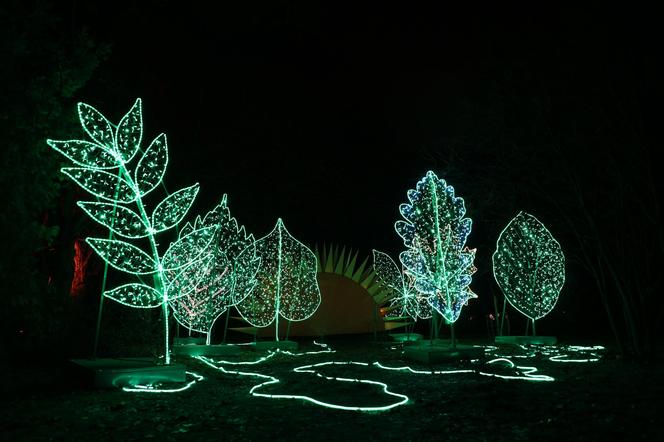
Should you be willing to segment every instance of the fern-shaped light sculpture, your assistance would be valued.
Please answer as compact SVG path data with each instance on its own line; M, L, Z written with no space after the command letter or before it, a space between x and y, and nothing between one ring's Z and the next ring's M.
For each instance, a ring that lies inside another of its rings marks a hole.
M463 199L455 196L453 187L448 185L430 170L417 184L416 189L408 191L409 204L401 204L400 212L404 219L395 222L395 229L403 239L407 250L399 254L406 273L414 279L414 286L418 292L428 295L428 303L450 323L454 323L458 318L462 308L469 299L478 297L469 288L473 274L476 270L474 266L475 249L470 249L465 246L466 240L471 230L472 222L470 218L464 218L465 208Z
M78 202L79 207L96 221L111 230L109 238L86 238L87 242L100 257L117 270L136 276L149 275L153 283L132 282L105 292L104 296L133 308L163 308L165 342L164 357L165 365L170 363L168 320L168 304L172 296L181 296L182 289L175 290L176 283L183 284L186 275L192 276L191 270L203 257L216 232L217 226L194 229L183 235L161 255L158 249L157 235L177 226L186 215L200 189L198 184L183 188L165 197L150 212L144 201L144 197L155 190L161 183L168 163L168 152L166 135L162 133L155 138L144 151L140 147L143 136L142 102L139 98L117 125L113 125L96 109L84 103L78 105L79 120L90 140L46 140L49 145L73 162L76 167L65 167L60 170L89 193L96 197L97 201ZM138 239L150 245L147 252L127 240ZM140 152L139 159L132 169L129 164ZM198 281L188 280L190 286L196 286ZM112 239L114 235L125 239L121 240Z

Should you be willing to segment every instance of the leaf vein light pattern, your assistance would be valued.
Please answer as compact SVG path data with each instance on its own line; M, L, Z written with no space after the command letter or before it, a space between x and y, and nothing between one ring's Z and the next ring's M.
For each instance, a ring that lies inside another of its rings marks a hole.
M404 268L400 269L390 256L377 250L373 250L374 262L374 270L376 274L376 279L378 284L385 289L393 292L394 296L391 300L387 310L390 312L385 317L401 317L408 316L415 320L419 319L427 319L431 317L432 313L432 308L428 301L428 296L417 291L415 287L415 278L406 272Z
M308 248L289 234L280 218L270 234L255 241L255 249L262 262L256 276L256 285L244 299L240 299L236 305L243 318L256 327L266 327L274 321L277 332L279 316L291 321L302 321L314 314L321 302L321 297L317 279L317 262L314 253Z
M255 276L260 264L260 259L256 253L253 235L247 234L245 228L239 225L231 215L227 205L227 196L224 195L220 204L202 218L198 217L193 225L187 224L180 234L186 236L193 229L209 227L217 227L210 246L210 254L197 263L195 271L199 273L195 278L197 286L193 287L183 283L171 292L171 306L176 320L188 329L207 334L207 343L210 344L212 327L219 316L235 303L235 299L243 299L252 290L256 283ZM176 293L182 293L186 291L185 295L174 298Z
M468 300L477 297L469 287L472 280L472 275L476 270L473 264L476 251L465 246L466 240L471 230L472 222L470 218L464 218L465 208L463 199L455 196L454 188L436 176L434 172L430 171L417 183L416 189L406 192L410 203L400 205L400 212L404 219L395 222L395 229L402 238L407 249L399 255L405 273L414 279L414 287L417 292L427 295L428 303L450 323L456 322L462 309Z
M536 217L521 211L506 226L498 238L496 250L493 255L493 271L495 279L505 296L512 306L532 320L542 318L554 308L565 280L564 256L560 245L542 223Z

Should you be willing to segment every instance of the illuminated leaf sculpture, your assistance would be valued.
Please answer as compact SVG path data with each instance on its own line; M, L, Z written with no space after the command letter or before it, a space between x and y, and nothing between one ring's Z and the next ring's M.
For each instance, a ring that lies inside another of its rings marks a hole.
M466 240L471 230L472 222L470 218L464 218L465 208L463 198L455 197L453 188L429 170L423 179L418 182L415 190L409 190L407 194L410 203L400 205L400 212L405 219L395 222L395 229L403 239L407 250L399 255L406 274L413 278L416 291L428 295L428 303L450 323L454 323L458 319L461 310L468 300L477 297L469 288L475 268L473 264L476 250L465 247Z
M247 234L244 226L239 226L236 220L231 215L227 205L227 196L224 195L220 204L211 211L202 219L198 216L193 226L187 223L180 233L181 236L199 228L216 227L217 229L208 254L180 277L179 287L185 295L171 300L170 304L176 320L186 328L207 334L207 345L210 344L212 327L219 316L223 314L229 307L235 304L235 299L244 299L257 283L255 277L260 264L260 259L256 253L254 235ZM187 283L192 281L196 286Z
M432 314L431 306L428 302L428 296L420 294L415 288L415 278L405 272L405 269L400 269L390 256L377 250L373 250L374 264L374 270L376 274L376 281L382 288L391 292L393 296L387 310L389 312L385 317L401 317L408 316L415 320L419 318L424 319L430 318Z
M266 327L275 322L275 336L278 341L278 324L280 316L290 321L302 321L314 314L321 302L321 297L317 279L317 263L315 255L311 250L291 236L280 218L275 227L267 236L255 241L255 250L261 260L260 269L256 275L257 285L242 299L238 298L236 306L244 319L255 327ZM242 255L249 252L245 250L239 258L244 259Z
M564 257L561 247L542 223L535 216L521 212L508 223L498 238L496 251L493 255L493 270L495 279L507 299L512 306L532 320L534 333L534 321L545 316L554 308L565 280L565 268Z
M114 268L133 275L147 275L154 285L138 282L126 284L105 292L104 296L131 307L142 308L162 307L164 316L165 338L165 363L170 364L168 326L168 302L175 297L187 295L187 291L183 289L197 286L199 273L192 272L194 265L206 259L208 248L215 235L217 227L202 227L183 235L161 256L158 250L157 233L173 228L185 217L199 190L198 184L181 189L165 198L149 213L143 198L160 184L165 173L168 162L167 138L164 134L158 135L143 152L140 146L143 137L142 104L138 98L128 113L114 126L96 109L84 103L78 105L79 118L84 130L92 140L47 140L48 144L73 162L76 167L65 167L60 170L98 200L78 203L79 207L97 222L110 230L110 238L86 238L87 242L98 255ZM149 244L149 250L145 251L138 246L123 240L113 239L114 235L127 239L141 239ZM140 157L132 174L129 164L139 153Z

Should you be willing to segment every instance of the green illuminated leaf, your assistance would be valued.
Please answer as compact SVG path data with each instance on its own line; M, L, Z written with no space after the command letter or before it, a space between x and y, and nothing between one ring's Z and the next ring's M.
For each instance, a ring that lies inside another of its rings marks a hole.
M142 138L143 125L142 118L142 103L140 98L138 98L128 113L123 117L118 125L116 135L116 140L117 152L125 162L130 161L139 149Z
M279 315L291 321L300 321L308 318L315 312L321 301L320 292L316 276L317 270L316 258L312 251L291 236L280 218L273 231L255 242L256 251L261 259L261 265L256 276L257 284L250 294L236 306L245 320L257 327L264 327L273 322Z
M197 222L197 226L206 227L216 225L220 227L217 232L216 245L218 250L224 253L232 261L247 247L254 243L253 235L247 234L244 226L240 226L235 218L231 216L228 206L227 195L223 194L221 203L211 211L207 213L203 220Z
M378 283L384 287L393 291L398 294L402 294L404 291L404 285L402 271L397 266L389 255L374 249L373 251L374 263L374 268L377 278Z
M213 256L209 254L192 261L179 268L165 270L164 274L168 283L168 289L169 299L175 299L189 294L195 291L202 291L201 287L204 283L205 276L210 272L211 264L213 260Z
M161 134L155 138L140 159L136 167L135 174L135 182L142 196L146 195L159 185L162 180L165 173L168 161L168 152L166 134Z
M115 151L114 132L111 123L98 111L95 108L84 103L78 103L78 109L79 119L84 130L90 137L100 145L105 147L111 151Z
M246 298L254 289L257 283L256 277L261 264L261 259L256 251L255 241L248 245L233 262L233 267L235 275L235 284L232 296L233 298L230 304L235 304Z
M68 158L77 165L92 169L110 169L118 167L119 165L112 153L100 145L86 141L80 140L74 140L58 141L50 139L46 141L48 145Z
M472 280L472 275L476 270L473 264L475 251L465 247L466 240L471 230L472 222L470 218L464 218L465 208L463 199L455 196L454 188L430 171L417 184L416 189L406 192L410 203L400 205L400 211L404 219L395 223L395 230L404 239L404 244L408 249L400 254L400 259L406 273L414 279L415 291L428 296L428 302L449 322L455 322L458 318L462 308L468 300L477 297L469 287Z
M162 259L162 269L171 271L182 268L208 253L217 228L216 226L212 226L195 230L171 244Z
M108 264L117 269L128 273L137 274L147 274L154 273L157 269L157 264L150 256L137 247L129 243L123 241L94 238L87 238L86 241Z
M163 302L163 297L161 293L153 288L142 284L132 283L134 284L126 284L104 293L105 296L124 305L137 308L153 308L161 306Z
M525 315L534 320L543 317L554 308L565 280L564 256L560 246L543 224L533 216L521 211L516 217L512 219L501 233L497 242L497 248L493 256L494 277L510 304Z
M178 290L187 294L170 302L176 320L183 326L192 330L208 333L216 320L230 305L229 300L234 286L234 275L230 263L225 255L217 256L211 254L196 263L198 270L196 275L185 283L185 287L193 285L193 290Z
M390 256L377 250L374 250L374 267L377 285L384 290L383 297L383 302L390 301L388 317L401 317L408 316L414 319L420 318L427 319L431 317L432 312L432 308L428 301L428 295L418 293L415 287L415 278L409 275L402 269L400 269Z
M68 176L84 189L95 196L112 202L129 203L135 201L136 195L128 181L123 177L119 177L117 173L111 173L100 170L96 170L85 168L62 168L61 172Z
M193 203L196 196L199 190L199 183L179 190L170 195L160 202L155 209L152 215L152 227L157 232L166 230L178 224L184 217Z
M110 203L84 202L77 202L78 206L82 208L89 216L115 233L126 238L142 238L149 234L149 227L145 225L140 216L131 210L123 206Z

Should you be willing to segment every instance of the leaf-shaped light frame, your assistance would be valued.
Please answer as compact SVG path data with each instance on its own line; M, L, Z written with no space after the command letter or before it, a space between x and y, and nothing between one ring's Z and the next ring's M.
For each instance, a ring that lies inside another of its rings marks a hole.
M121 271L132 274L139 275L151 274L158 271L158 262L153 258L138 247L124 241L95 238L86 238L86 241L99 256L111 266Z
M118 173L112 173L102 170L91 169L85 167L81 168L62 168L61 172L68 176L82 188L98 198L111 202L128 204L134 202L136 198L132 183L126 177L122 176L122 172Z
M144 196L153 190L162 182L168 163L168 147L166 135L162 133L153 140L141 157L136 167L134 175L134 180L141 195Z
M110 150L98 144L83 140L70 140L58 141L48 139L46 144L63 155L79 166L91 169L113 169L118 167L117 158Z
M139 308L151 308L160 307L163 301L161 292L144 284L133 283L129 284L126 284L105 292L105 296L119 303L130 307Z
M146 225L138 214L132 210L124 206L112 203L94 202L86 202L80 201L76 204L93 219L107 228L116 234L126 238L133 239L143 238L149 235L150 231L150 226Z
M386 290L389 290L396 295L392 299L388 308L390 313L386 317L394 316L399 317L409 316L414 320L421 319L427 319L431 317L431 307L427 301L428 296L420 294L415 288L413 277L407 274L403 268L399 269L399 267L389 255L385 253L374 249L373 254L374 261L373 265L377 283Z
M414 278L416 291L430 295L427 302L451 324L458 319L462 308L468 300L477 297L469 287L473 274L476 270L473 264L475 250L465 247L466 240L472 228L471 218L464 218L465 208L463 199L455 196L454 188L441 179L432 171L428 171L424 177L417 183L416 189L407 191L409 203L400 205L400 212L404 219L395 222L395 229L408 249L400 254L400 260L408 274Z
M64 167L61 171L94 196L109 202L79 202L79 206L96 221L109 229L111 233L109 239L88 238L87 242L110 266L132 275L152 275L154 286L136 283L126 284L105 292L105 296L122 304L138 308L162 307L164 315L165 363L170 364L168 325L168 309L170 281L166 272L189 267L204 255L214 233L214 228L201 232L190 232L192 236L187 237L187 244L179 244L179 250L168 250L164 256L160 255L155 235L178 225L189 210L199 190L198 183L180 190L162 200L149 216L142 198L161 184L168 162L168 150L165 134L158 135L142 154L132 174L129 164L139 151L143 136L142 100L138 98L116 127L93 106L81 103L77 106L81 125L92 141L78 140L58 141L48 139L48 144L80 167ZM149 253L128 242L112 239L113 233L129 239L141 238L149 243ZM164 259L169 256L172 262L176 251L180 252L176 268L167 268L164 264ZM128 208L126 204L135 204L135 210Z
M139 150L142 139L143 132L142 109L142 101L137 99L131 109L121 119L116 129L115 138L115 149L124 162L129 162Z
M275 339L278 340L278 324L280 316L290 321L302 321L313 315L320 305L321 297L317 279L317 262L315 254L307 247L289 234L284 225L282 220L278 219L274 229L267 235L257 240L255 244L256 252L262 261L256 277L257 283L250 293L235 305L243 318L252 325L258 327L265 327L275 322Z
M235 299L244 297L255 287L255 276L260 264L260 259L255 252L254 237L245 230L229 212L227 195L223 195L221 202L203 218L197 217L194 224L187 223L180 233L180 237L186 236L196 229L208 227L217 227L210 249L209 259L202 260L198 265L200 273L195 276L196 287L170 303L176 320L186 328L206 334L208 345L211 340L211 332L215 322L229 307L235 304ZM188 285L178 286L180 292L188 289Z
M115 151L115 132L110 122L98 110L91 106L84 103L78 103L78 110L79 120L84 130L88 135L92 139L98 144L106 148L111 151Z
M151 225L155 232L161 232L169 229L180 223L189 210L197 195L200 187L198 183L193 185L179 190L169 195L156 206L151 217Z
M492 256L494 277L509 303L522 314L534 321L547 315L555 306L565 281L565 261L561 246L546 227L534 216L522 211L513 218L501 232L497 241L496 250Z

